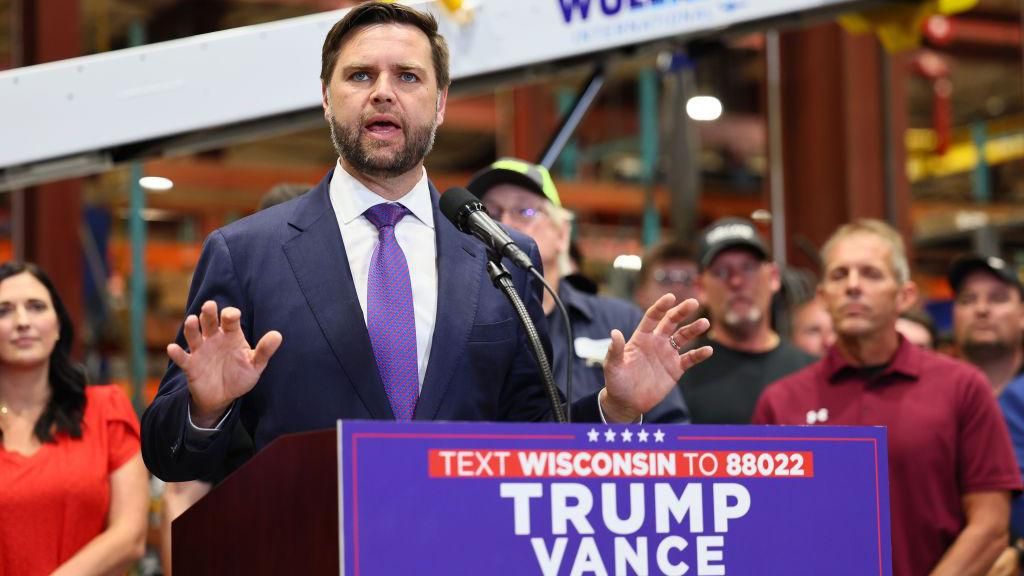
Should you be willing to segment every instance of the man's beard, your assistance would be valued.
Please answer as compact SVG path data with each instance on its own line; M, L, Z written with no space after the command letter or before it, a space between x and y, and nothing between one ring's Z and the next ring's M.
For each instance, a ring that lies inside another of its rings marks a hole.
M738 313L730 309L725 310L723 314L719 315L713 315L714 319L715 330L721 331L727 334L734 340L741 341L745 341L756 333L761 321L763 317L763 311L756 307L753 307L744 314Z
M330 112L329 123L332 141L338 154L347 164L360 173L379 178L399 176L408 172L420 164L433 147L437 125L436 119L428 125L405 128L405 144L401 149L389 154L386 150L390 143L372 140L365 142L361 139L364 122L347 128L340 125Z
M1015 350L1015 345L1005 342L997 341L977 342L969 338L961 345L961 352L965 358L969 360L972 364L979 365L1003 359L1012 355Z
M731 331L742 332L752 331L760 322L763 316L762 309L755 307L751 307L745 314L741 314L728 309L722 317L723 324Z

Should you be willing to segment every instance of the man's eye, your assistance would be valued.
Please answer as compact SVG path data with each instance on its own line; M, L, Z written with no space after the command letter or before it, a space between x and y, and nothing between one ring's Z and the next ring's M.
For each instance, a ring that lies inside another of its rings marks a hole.
M360 71L352 74L350 78L355 81L364 81L369 79L369 75L365 72Z
M399 77L403 82L408 82L410 83L418 81L418 77L414 74L410 72L402 72Z

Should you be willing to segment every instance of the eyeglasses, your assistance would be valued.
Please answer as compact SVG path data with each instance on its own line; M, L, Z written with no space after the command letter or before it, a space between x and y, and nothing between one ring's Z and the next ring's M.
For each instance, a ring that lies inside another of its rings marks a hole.
M652 277L655 282L662 285L669 284L681 284L688 287L693 286L696 279L696 275L693 271L682 269L668 269L658 268L653 271Z
M763 264L763 262L749 261L734 267L723 265L710 267L707 271L710 275L719 281L726 282L735 275L740 277L744 280L749 280L758 272Z
M489 203L483 203L488 214L496 221L501 221L506 214L512 221L522 223L529 223L545 213L543 209L527 206L505 208Z

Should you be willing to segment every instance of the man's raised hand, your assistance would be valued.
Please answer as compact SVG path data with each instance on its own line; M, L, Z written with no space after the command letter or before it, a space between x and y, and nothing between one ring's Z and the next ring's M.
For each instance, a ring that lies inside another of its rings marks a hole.
M679 353L688 349L691 342L707 331L710 325L707 319L700 318L680 328L679 324L696 312L700 304L693 298L674 306L675 297L667 293L648 309L630 340L626 342L622 333L616 329L611 332L612 341L605 363L605 388L598 397L607 421L621 423L634 421L643 413L648 411L664 398L687 370L711 356L713 348L706 346Z
M217 303L211 300L203 303L199 316L189 315L185 320L183 332L189 351L174 343L167 345L167 354L185 374L191 396L191 415L194 425L205 428L213 427L235 399L239 398L254 387L269 360L279 347L284 337L277 331L270 331L261 338L254 348L250 348L240 326L241 311L233 307L224 307L219 316Z

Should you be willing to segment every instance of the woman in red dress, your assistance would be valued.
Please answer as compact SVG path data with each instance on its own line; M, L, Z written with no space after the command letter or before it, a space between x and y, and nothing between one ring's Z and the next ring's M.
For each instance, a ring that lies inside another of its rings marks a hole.
M148 475L140 455L139 424L128 397L115 386L86 386L83 370L69 359L74 336L70 319L50 280L35 265L9 262L0 266L0 576L122 574L143 554L147 527Z

